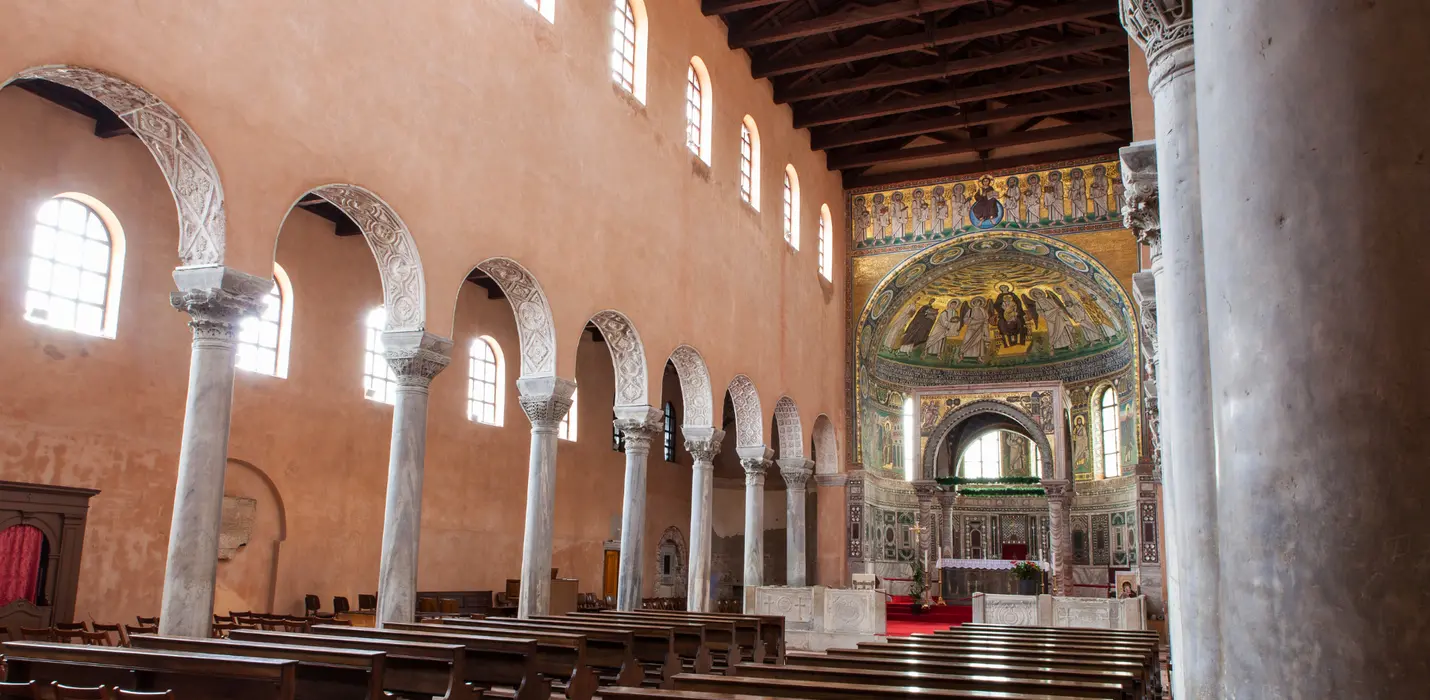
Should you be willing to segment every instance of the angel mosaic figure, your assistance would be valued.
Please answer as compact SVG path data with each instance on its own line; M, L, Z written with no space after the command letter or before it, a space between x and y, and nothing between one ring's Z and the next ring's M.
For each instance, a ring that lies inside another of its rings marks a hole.
M1027 203L1027 210L1024 219L1024 223L1031 227L1039 223L1040 208L1038 204L1038 199L1041 193L1040 180L1039 174L1029 174L1022 190L1022 197Z
M875 194L873 199L875 228L871 233L871 238L882 238L886 236L890 227L890 208L885 202L884 194Z
M1024 217L1024 213L1025 203L1022 197L1022 193L1019 187L1019 178L1015 176L1010 176L1006 181L1007 188L1005 198L1005 212L1006 216L1015 221L1021 221Z
M931 214L931 209L926 203L923 189L914 189L912 195L913 234L916 240L923 238L929 229Z
M1095 165L1092 170L1092 179L1089 188L1089 193L1093 205L1092 213L1095 218L1108 218L1108 201L1109 188L1105 165Z
M911 354L915 346L925 345L928 341L935 325L937 314L934 310L932 298L921 307L905 329L900 345L899 352L906 355Z
M1049 173L1047 183L1043 189L1043 205L1047 212L1047 218L1052 222L1056 223L1064 221L1064 198L1065 190L1062 180L1062 172L1054 170Z
M1069 293L1061 287L1055 287L1054 291L1060 299L1070 318L1077 323L1084 343L1091 344L1099 339L1096 325L1088 313L1081 300L1076 294Z
M1087 189L1083 169L1075 168L1069 172L1070 179L1068 188L1069 198L1069 212L1073 220L1084 219L1087 213Z
M962 183L953 185L951 197L952 215L953 213L952 230L960 230L969 224L969 215L971 204L970 200L966 193L966 186Z
M856 240L863 240L870 237L870 233L869 229L871 221L871 213L863 195L854 197L853 203L854 233Z
M896 351L899 347L899 342L910 319L916 311L915 306L911 304L904 307L895 317L892 321L884 337L882 346L887 349Z
M975 297L966 307L962 319L965 329L964 339L959 349L961 358L972 358L976 360L981 359L989 347L989 322L990 316L987 299L980 297Z
M933 188L933 193L932 200L933 224L931 232L935 234L944 232L947 228L946 223L948 220L949 208L943 185L938 185Z
M1029 294L1035 305L1039 316L1046 321L1048 342L1053 352L1070 349L1073 344L1072 325L1067 312L1059 301L1047 291L1041 288L1034 288Z
M889 236L894 239L900 239L905 236L908 222L908 208L904 201L902 192L894 192L891 198L890 214L891 218Z
M1122 331L1122 325L1119 316L1102 296L1094 292L1090 292L1088 295L1094 303L1103 313L1117 334Z

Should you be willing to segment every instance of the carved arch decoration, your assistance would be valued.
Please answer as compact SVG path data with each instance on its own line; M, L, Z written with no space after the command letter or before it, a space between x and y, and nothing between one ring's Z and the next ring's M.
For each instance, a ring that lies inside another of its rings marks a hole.
M1056 479L1053 447L1035 421L1023 411L1009 404L993 400L978 400L970 403L950 413L941 420L928 437L922 460L921 479L931 480L936 478L936 462L939 451L944 448L944 443L952 430L967 419L980 414L992 413L1006 417L1023 427L1039 447L1041 479L1047 480Z
M738 374L731 380L728 389L735 412L737 437L736 442L737 447L756 447L764 445L762 413L758 393L752 381L745 374Z
M670 526L665 529L657 542L653 564L655 569L655 581L664 586L674 586L683 590L687 584L688 559L688 547L683 533L678 526ZM667 547L673 550L671 573L667 574L663 573L663 556Z
M169 185L177 206L180 232L178 251L182 266L220 265L224 262L226 235L225 197L215 163L196 133L173 108L145 89L112 75L85 67L69 65L48 65L26 69L0 85L23 79L41 79L78 90L97 100L118 116L150 151Z
M671 354L669 360L675 367L679 381L684 405L684 417L683 424L687 427L713 427L712 391L708 368L701 354L694 347L687 345L680 345Z
M627 316L616 310L604 310L595 314L590 320L600 331L610 352L615 372L615 406L640 406L649 405L648 390L648 376L645 351L640 336Z
M798 408L795 402L788 396L782 396L777 402L774 410L779 442L780 454L781 458L803 458L805 454L802 435L802 426Z
M377 261L382 282L387 319L386 331L425 330L425 283L422 263L410 231L392 208L374 193L360 186L349 184L330 184L314 188L311 192L337 207L357 225Z
M830 475L837 474L843 471L839 451L838 438L833 423L826 414L820 414L815 421L813 431L813 443L816 475Z
M536 278L520 264L508 258L496 257L482 262L475 267L495 281L511 304L515 316L520 346L521 378L555 376L556 358L556 331L548 299Z

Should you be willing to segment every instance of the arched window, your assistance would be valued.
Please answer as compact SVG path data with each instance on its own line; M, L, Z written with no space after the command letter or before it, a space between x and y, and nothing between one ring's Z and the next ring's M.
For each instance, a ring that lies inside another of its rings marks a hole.
M33 230L28 285L25 300L25 318L31 322L108 338L115 337L124 251L122 230L112 212L96 199L77 193L65 193L48 200L39 208Z
M917 433L918 427L916 412L916 404L914 398L911 396L906 398L903 407L901 439L902 439L902 448L901 455L906 481L914 481L917 470L918 444L919 438Z
M757 127L752 117L745 115L741 129L740 162L740 178L739 182L741 199L758 211L760 204L760 139Z
M1103 470L1103 478L1112 478L1120 475L1120 449L1117 398L1115 388L1109 387L1103 391L1100 402L1101 442L1101 459Z
M557 435L559 439L573 442L577 440L577 423L576 419L578 410L578 405L577 401L578 397L579 389L573 391L572 396L571 403L567 413L562 418L558 425Z
M786 241L793 249L798 250L800 243L800 187L797 173L793 165L786 165L783 189L784 221L784 237Z
M365 397L372 400L389 404L395 404L397 379L386 359L382 335L385 328L387 315L384 307L379 306L368 313L366 320L366 345L364 365L364 381Z
M613 37L611 67L614 82L641 102L645 103L645 48L647 32L645 8L641 0L613 0Z
M998 478L1001 474L1000 432L996 430L989 430L977 438L965 447L961 459L961 475L966 478Z
M676 454L676 436L677 438L675 415L672 403L668 402L664 406L664 459L668 462L674 462Z
M832 217L828 204L822 204L821 208L818 235L818 253L820 274L827 280L832 280L832 269L833 265L832 254Z
M711 161L711 120L713 115L711 86L708 70L700 57L696 56L691 59L687 75L687 144L690 150L708 165Z
M274 284L266 299L266 305L258 316L244 318L241 323L237 343L236 367L248 371L278 377L286 377L288 368L289 342L291 335L292 297L291 284L282 267L274 263Z
M527 5L535 10L550 22L554 22L554 9L556 0L524 0Z
M499 344L488 336L480 336L472 341L469 364L469 419L489 425L502 426L504 418L504 359Z

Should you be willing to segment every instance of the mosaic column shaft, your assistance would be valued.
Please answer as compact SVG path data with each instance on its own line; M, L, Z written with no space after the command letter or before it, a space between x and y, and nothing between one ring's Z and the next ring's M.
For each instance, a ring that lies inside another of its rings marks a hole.
M550 601L550 571L553 547L554 497L558 423L568 412L576 385L574 381L556 377L532 377L517 379L521 405L532 426L526 513L518 610L518 617L523 619L548 614Z
M913 486L918 500L918 526L920 531L917 538L918 550L915 554L924 567L924 574L925 584L928 585L932 578L932 567L930 561L930 552L932 548L933 530L932 512L934 496L936 492L936 482L920 480L915 482Z
M641 607L642 591L643 538L645 526L647 463L654 436L664 434L663 412L648 406L617 407L615 424L623 436L626 462L618 579L617 609L623 611L637 610Z
M688 569L687 598L687 609L692 612L708 612L711 608L711 574L713 511L713 460L719 452L725 431L703 427L686 427L684 431L686 438L686 447L693 457L690 539L690 561Z
M257 314L273 282L219 266L175 269L174 278L180 291L170 293L171 306L190 315L193 338L187 400L180 448L174 508L169 539L162 599L160 630L163 635L208 638L211 630L226 462L231 419L237 327L242 317Z
M1430 455L1430 328L1424 319L1430 264L1425 245L1430 229L1430 130L1429 3L1412 0L1345 2L1199 0L1196 21L1207 265L1220 522L1223 698L1423 698L1430 683L1424 631L1430 627L1430 528L1425 527L1430 485L1425 456Z
M802 458L783 458L778 461L781 475L786 483L787 505L787 581L786 585L792 587L804 587L808 585L807 546L806 523L807 483L814 470L814 461Z
M450 363L451 341L420 330L384 332L383 339L386 359L398 381L395 398L378 588L377 624L415 622L416 595L428 398L431 380Z
M750 591L763 584L764 487L766 471L769 465L768 448L761 446L757 449L766 456L754 457L743 456L752 448L740 448L742 452L741 464L746 474L745 505L744 576L743 583L747 601Z
M1065 481L1044 481L1043 485L1046 492L1049 508L1049 530L1052 561L1052 586L1054 595L1065 596L1074 596L1073 579L1073 553L1070 510L1072 493L1071 485Z
M956 491L940 491L938 497L943 515L941 527L941 535L942 549L939 556L954 558L958 557L958 545L954 532L954 517L953 512L956 499Z

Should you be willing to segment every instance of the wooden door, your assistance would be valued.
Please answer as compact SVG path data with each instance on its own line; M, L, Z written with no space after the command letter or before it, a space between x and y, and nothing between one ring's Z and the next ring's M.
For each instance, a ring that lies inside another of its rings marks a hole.
M602 594L603 599L613 599L617 595L619 567L619 550L604 550L604 560Z

